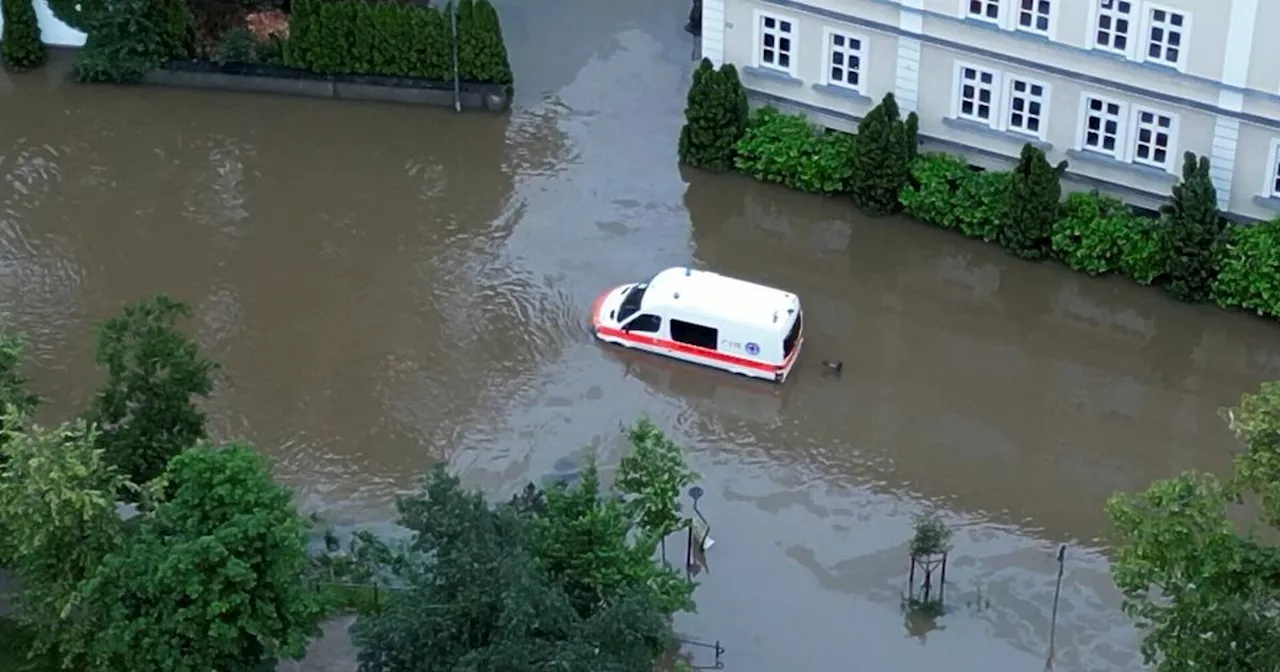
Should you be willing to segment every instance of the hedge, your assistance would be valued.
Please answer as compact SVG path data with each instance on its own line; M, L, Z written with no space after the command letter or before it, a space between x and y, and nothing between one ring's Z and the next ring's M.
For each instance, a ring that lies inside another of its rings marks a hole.
M453 6L439 8L414 4L387 2L296 0L292 6L290 36L285 49L285 64L319 73L411 77L440 81L453 81L454 44L450 13ZM513 79L497 13L489 0L462 0L458 6L458 79L476 83L512 84Z
M914 156L897 189L897 208L916 219L980 239L1000 243L1024 259L1055 258L1075 270L1095 275L1112 273L1124 275L1143 285L1160 284L1181 301L1210 299L1225 308L1237 308L1280 319L1280 219L1254 225L1231 225L1218 210L1207 158L1185 154L1182 180L1172 189L1170 201L1157 215L1142 214L1115 198L1094 191L1071 193L1061 202L1059 180L1067 164L1049 165L1041 151L1028 144L1013 172L985 171L973 168L961 157L937 153ZM915 144L914 119L887 124L885 119L896 119L896 105L889 95L853 135L820 129L802 115L786 114L768 106L753 112L734 142L733 166L754 178L813 193L847 195L856 203L872 184L874 193L882 191L887 170L867 176L858 167L860 148L871 147L888 162L914 153L914 148L900 149L900 140ZM682 136L681 160L705 150ZM716 91L716 99L726 109L737 96L736 91ZM688 115L699 102L691 90ZM710 141L723 142L718 136L705 135ZM1038 221L1025 221L1033 210Z
M113 0L109 3L90 0L69 23L83 27L89 36L77 67L81 81L131 82L168 61L193 57L214 62L246 57L257 63L279 64L324 75L362 75L416 78L451 83L455 76L454 59L456 50L458 79L467 83L512 85L513 79L498 14L489 0L461 0L457 6L457 42L452 25L453 4L438 7L385 0L296 0L292 3L288 40L273 36L266 42L245 42L246 27L237 25L219 36L217 44L197 46L192 0ZM55 0L54 10L60 17L75 10L76 2Z
M0 13L3 17L3 31L0 35L0 60L6 70L17 72L31 70L43 64L46 58L46 53L42 40L36 12L32 0L0 0Z

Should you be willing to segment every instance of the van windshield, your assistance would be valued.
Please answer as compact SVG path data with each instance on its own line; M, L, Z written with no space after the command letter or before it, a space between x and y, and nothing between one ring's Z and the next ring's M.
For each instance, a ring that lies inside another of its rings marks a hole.
M622 302L618 311L617 320L619 323L624 322L634 314L640 310L644 296L649 286L649 281L647 280L633 286L627 293Z

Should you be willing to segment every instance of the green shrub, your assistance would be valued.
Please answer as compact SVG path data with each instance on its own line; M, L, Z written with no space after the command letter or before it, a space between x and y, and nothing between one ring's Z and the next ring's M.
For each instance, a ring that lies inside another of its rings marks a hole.
M962 158L944 154L931 153L919 156L912 164L911 173L912 181L901 190L899 198L906 212L917 219L945 228L958 230L968 236L992 241L1007 218L1012 194L1012 178L1010 173L974 170Z
M1052 246L1053 227L1060 214L1061 187L1060 179L1067 167L1067 161L1062 161L1056 167L1049 164L1042 150L1027 143L1023 146L1020 159L1011 175L1011 194L1008 216L997 232L997 241L1007 250L1020 258L1038 260L1049 256Z
M735 145L746 131L749 114L747 97L733 65L727 64L717 70L708 59L704 58L694 73L688 94L685 112L685 122L679 136L678 153L680 162L686 166L715 171L727 171L734 167Z
M1227 241L1218 251L1218 274L1213 286L1213 298L1223 307L1241 308L1254 311L1261 315L1280 317L1280 218L1269 222L1248 226L1233 226Z
M115 0L109 7L89 18L87 43L79 54L76 70L77 78L83 82L103 82L124 83L135 82L145 73L170 60L190 56L193 44L193 19L185 0Z
M247 26L238 26L223 33L219 41L215 54L216 60L223 63L231 62L236 63L247 63L255 60L257 42L256 38Z
M6 70L17 72L33 69L43 64L46 58L46 53L43 43L33 0L0 0L0 14L3 18L3 33L0 37L0 60Z
M1128 206L1114 197L1103 195L1096 191L1069 193L1062 210L1062 216L1053 227L1052 244L1054 254L1073 269L1094 275L1118 271L1124 254L1122 239L1129 230L1139 225L1137 217Z
M910 180L911 165L916 156L918 119L913 111L904 122L892 93L888 93L881 102L863 118L858 127L858 141L853 147L851 163L853 174L851 190L854 201L863 210L872 214L889 214L900 209L899 193Z
M1181 182L1173 187L1171 203L1161 208L1161 215L1168 229L1169 254L1167 271L1168 289L1178 300L1198 302L1209 299L1216 272L1215 262L1219 247L1224 241L1227 223L1217 208L1217 191L1210 178L1210 165L1207 157L1197 157L1193 152L1184 154L1184 164Z
M1159 219L1151 217L1141 217L1135 214L1132 220L1132 226L1124 230L1120 238L1120 245L1122 252L1120 262L1120 272L1142 285L1149 285L1163 277L1168 264L1168 230Z
M498 13L489 0L461 0L458 5L459 75L463 81L491 83L509 85L513 83L513 77L503 36Z
M752 114L745 133L736 146L735 164L737 169L759 180L776 183L807 192L831 194L845 192L852 173L852 136L843 133L826 131L812 124L805 116L783 114L771 107L764 107Z
M371 75L410 77L439 81L452 81L454 77L454 45L449 6L443 9L414 4L389 2L298 0L293 3L289 38L285 50L286 65L325 74ZM512 77L496 11L487 0L459 5L459 57L458 72L461 80L479 83L512 84Z

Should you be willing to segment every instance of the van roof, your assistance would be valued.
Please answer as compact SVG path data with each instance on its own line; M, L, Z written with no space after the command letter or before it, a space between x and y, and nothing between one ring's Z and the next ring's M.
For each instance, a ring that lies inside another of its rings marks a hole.
M798 312L800 308L798 297L793 294L767 286L725 276L717 273L682 267L675 267L661 271L649 281L644 300L645 308L679 308L708 317L721 323L730 322L783 331L790 327L791 315Z

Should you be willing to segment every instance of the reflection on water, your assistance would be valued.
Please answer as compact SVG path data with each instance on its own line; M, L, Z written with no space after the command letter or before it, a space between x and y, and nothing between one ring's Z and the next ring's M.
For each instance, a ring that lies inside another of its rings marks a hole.
M125 301L160 290L193 303L199 339L226 368L210 410L219 436L248 438L275 457L279 477L298 489L301 503L347 525L388 522L392 500L434 461L449 460L468 482L502 496L594 451L607 479L625 449L618 427L645 412L687 444L707 494L700 503L717 540L699 591L700 613L679 621L692 636L724 641L731 670L1042 669L1046 652L1058 543L1070 544L1058 623L1056 671L1137 669L1136 634L1119 610L1105 555L1104 498L1187 468L1222 469L1232 443L1215 410L1280 371L1275 326L1245 316L1174 304L1155 291L1013 260L993 247L900 219L863 220L843 199L816 198L725 176L677 170L674 145L690 69L683 0L620 6L558 0L557 10L505 7L521 99L511 116L457 115L445 110L177 91L69 86L49 72L0 80L0 306L36 342L36 383L54 420L80 408L98 378L89 365L90 325ZM806 351L787 385L780 387L595 343L586 331L583 311L601 288L688 263L796 291L806 308ZM913 515L937 509L956 529L944 616L929 621L900 612ZM842 376L824 375L821 359L843 360Z

